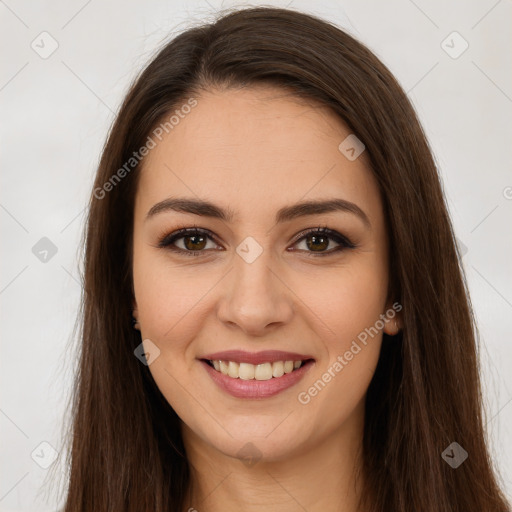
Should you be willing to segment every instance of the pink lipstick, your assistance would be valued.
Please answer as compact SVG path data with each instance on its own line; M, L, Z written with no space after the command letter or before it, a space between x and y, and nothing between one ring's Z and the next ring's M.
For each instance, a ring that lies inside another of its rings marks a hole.
M230 350L208 354L199 358L201 363L207 372L220 389L236 398L259 399L271 397L289 388L298 383L314 364L314 359L309 355L275 350L256 352L248 352L240 350Z

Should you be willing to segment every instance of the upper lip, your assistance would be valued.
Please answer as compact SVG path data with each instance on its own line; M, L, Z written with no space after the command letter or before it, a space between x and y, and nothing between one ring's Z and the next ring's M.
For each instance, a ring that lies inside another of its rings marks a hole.
M249 352L241 350L229 350L225 351L217 352L198 358L198 359L232 361L239 363L249 363L255 365L268 362L285 361L294 361L312 359L314 358L312 356L303 354L274 350L269 350L257 352Z

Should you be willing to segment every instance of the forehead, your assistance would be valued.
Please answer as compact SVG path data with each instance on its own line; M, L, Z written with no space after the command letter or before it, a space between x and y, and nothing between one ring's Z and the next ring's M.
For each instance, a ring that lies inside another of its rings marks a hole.
M137 206L149 209L152 204L169 196L185 195L214 200L246 215L252 214L264 204L280 206L300 200L315 199L335 196L366 204L369 216L373 216L369 202L380 202L377 186L369 167L365 151L355 161L348 160L338 147L352 132L330 109L315 102L301 99L280 88L260 86L249 88L206 91L195 97L197 105L179 116L179 120L156 143L144 160L137 193Z

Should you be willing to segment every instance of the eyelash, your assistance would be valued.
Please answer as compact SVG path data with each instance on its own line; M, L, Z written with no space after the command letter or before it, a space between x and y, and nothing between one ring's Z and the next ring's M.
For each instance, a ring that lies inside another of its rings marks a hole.
M172 245L175 241L188 236L201 235L205 236L218 244L213 235L210 231L193 225L195 227L187 228L181 228L169 234L166 234L159 239L157 246L159 248L165 249L188 256L201 256L208 250L194 251L190 251L178 248ZM357 247L345 236L324 226L315 228L311 228L301 231L297 236L293 244L294 245L306 238L309 234L319 235L323 235L335 241L339 246L326 252L305 251L309 256L316 257L325 257L346 249L353 249Z

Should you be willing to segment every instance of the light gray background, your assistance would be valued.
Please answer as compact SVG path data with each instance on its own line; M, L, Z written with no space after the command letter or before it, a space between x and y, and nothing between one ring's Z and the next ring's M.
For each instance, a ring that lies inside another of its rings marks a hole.
M114 0L26 2L14 0L0 0L1 36L0 102L1 106L1 155L0 222L2 233L2 264L0 276L0 307L2 335L0 426L1 430L0 511L53 511L61 504L43 484L49 472L34 462L51 456L45 441L61 452L64 408L73 373L73 328L80 295L79 268L77 249L84 218L84 210L105 136L130 82L163 41L187 27L190 20L209 19L222 5L216 1L163 1L142 2ZM512 282L510 265L512 246L510 223L512 210L511 137L512 99L511 44L512 0L435 1L417 0L316 1L288 1L270 3L317 14L342 26L372 49L398 78L418 112L438 162L457 235L467 251L463 259L482 338L481 351L490 446L508 496L512 496L512 350L511 346ZM59 251L42 263L31 250L42 237L48 237ZM30 44L50 49L49 36L38 36L45 30L59 43L56 52L43 60ZM462 49L463 41L452 35L442 46L442 42L456 30L470 46L457 58L448 55ZM223 7L259 4L224 2Z

